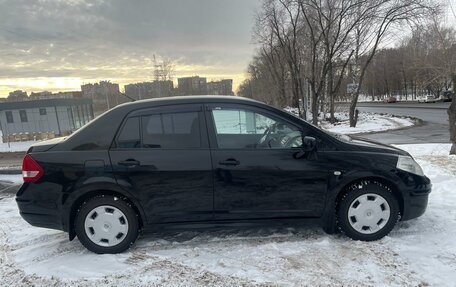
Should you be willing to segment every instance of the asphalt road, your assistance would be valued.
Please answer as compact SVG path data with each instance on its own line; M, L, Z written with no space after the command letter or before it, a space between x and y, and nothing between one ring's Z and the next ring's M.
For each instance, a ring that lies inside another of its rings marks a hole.
M365 112L386 113L401 116L410 116L418 118L422 120L422 125L395 131L389 131L373 134L365 134L363 137L382 142L392 144L433 143L449 143L449 127L447 110L450 103L396 103L392 104L380 103L359 103L358 109Z

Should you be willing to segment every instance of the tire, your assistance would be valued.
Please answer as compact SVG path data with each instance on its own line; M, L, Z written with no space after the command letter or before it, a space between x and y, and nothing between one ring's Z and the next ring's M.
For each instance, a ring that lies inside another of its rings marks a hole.
M399 205L397 200L389 188L375 181L364 181L353 185L347 190L339 202L337 210L337 221L339 229L349 237L354 240L369 241L373 241L378 240L389 234L399 219Z
M130 248L136 240L139 234L139 226L137 214L131 205L127 202L118 197L106 195L101 195L90 199L82 204L76 216L75 225L75 231L80 242L89 250L95 253L102 254L111 254L120 253Z

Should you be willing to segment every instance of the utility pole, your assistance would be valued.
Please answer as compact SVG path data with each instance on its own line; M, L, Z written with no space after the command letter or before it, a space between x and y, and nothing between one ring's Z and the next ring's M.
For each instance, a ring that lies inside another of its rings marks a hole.
M3 129L3 126L0 120L0 126L2 131L2 135L4 139L5 138L5 134L4 136L3 132L6 132L6 136L8 147L9 149L10 147L9 135L8 128L8 122L5 126L5 129ZM2 141L3 143L3 138Z
M156 58L154 53L153 57L154 69L154 77L155 81L158 86L158 97L161 97L161 84L160 79L162 75L160 74L162 74L160 70L160 65L157 63Z

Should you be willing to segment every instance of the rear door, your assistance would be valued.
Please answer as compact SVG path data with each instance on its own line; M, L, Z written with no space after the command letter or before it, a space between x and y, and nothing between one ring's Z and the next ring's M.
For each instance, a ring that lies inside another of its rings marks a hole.
M200 104L169 106L134 112L127 116L110 151L110 155L114 173L118 183L124 188L129 190L137 196L145 211L148 221L154 223L203 221L212 219L213 211L213 202L212 167L205 122Z
M307 131L267 111L252 106L224 104L214 104L208 106L207 118L212 150L212 156L214 172L214 202L215 218L219 220L309 217L320 217L324 208L328 178L326 162L309 158L296 158L295 156Z

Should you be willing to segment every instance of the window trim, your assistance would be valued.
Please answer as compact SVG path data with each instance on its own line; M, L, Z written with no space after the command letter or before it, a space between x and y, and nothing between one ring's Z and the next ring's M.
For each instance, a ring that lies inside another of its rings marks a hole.
M305 127L299 125L281 116L262 108L256 106L243 104L231 103L212 103L206 105L206 122L209 136L210 140L209 140L211 149L226 150L237 150L260 151L283 151L294 150L297 148L280 148L262 149L241 147L233 148L235 147L229 148L219 147L218 143L217 138L216 126L212 111L216 108L219 107L227 109L241 109L253 112L270 118L276 121L281 121L290 125L294 127L302 133L305 129Z
M130 112L125 116L116 132L115 136L111 145L110 150L128 151L129 150L136 151L140 150L143 151L147 150L151 151L166 150L200 150L209 148L207 126L207 122L205 117L205 113L203 113L203 104L191 104L183 104L160 106L151 108L134 110ZM195 147L189 148L148 148L143 146L143 134L142 130L143 126L143 117L152 115L176 113L188 113L190 112L196 112L198 117L200 130L200 140L201 146L196 148ZM140 147L136 148L118 148L118 138L127 120L133 117L139 117Z
M141 149L143 148L142 135L141 128L142 130L141 117L142 116L129 116L125 117L120 126L117 132L113 142L112 148L114 148L120 150L130 150L128 149L134 150ZM131 119L132 118L138 118L139 130L140 143L140 147L136 148L123 148L119 147L119 138L122 132L124 127L129 119Z

